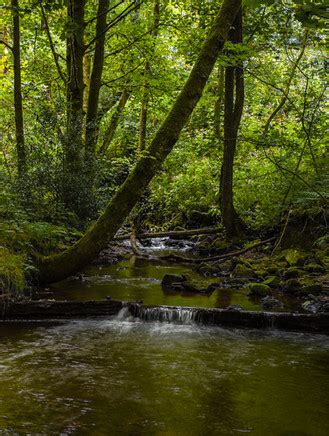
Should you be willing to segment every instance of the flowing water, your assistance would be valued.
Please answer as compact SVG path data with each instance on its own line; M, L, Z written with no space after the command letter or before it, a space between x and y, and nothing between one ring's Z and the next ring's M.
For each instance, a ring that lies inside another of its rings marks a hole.
M180 264L150 261L132 256L131 258L109 266L90 266L84 271L83 275L70 278L54 285L46 291L51 291L50 298L72 300L99 300L111 296L114 300L135 301L143 300L144 304L155 305L165 305L199 307L210 307L225 308L231 305L239 305L246 310L252 310L257 311L261 310L260 299L247 297L247 288L232 289L223 287L216 289L210 294L204 295L184 292L178 293L162 289L161 280L165 274L182 274L199 283L201 287L206 287L210 284L219 280L214 277L205 278L194 272L187 266ZM143 250L151 254L155 252L166 253L165 246L163 241L154 240L150 248ZM285 306L283 310L300 310L300 304L279 295L276 297L283 301ZM181 241L182 245L186 243Z
M190 323L184 324L148 322L144 323L135 319L127 319L123 312L118 318L105 320L87 320L57 324L0 324L0 434L75 434L79 435L148 434L224 435L246 433L257 435L329 435L329 337L294 334L250 332L200 327Z
M192 435L226 435L244 433L256 435L293 435L328 436L329 429L329 337L309 335L237 330L201 326L193 323L193 310L179 309L145 309L134 319L125 307L115 318L55 323L0 323L0 435L14 434L109 435L117 434ZM159 282L165 273L184 273L184 267L128 260L106 268L91 267L85 271L82 279L67 280L53 287L57 298L84 299L101 299L108 295L121 300L143 300L147 303L212 307L224 307L230 304L240 304L249 309L259 309L259 304L248 299L243 291L222 290L214 292L211 296L177 295L164 293Z

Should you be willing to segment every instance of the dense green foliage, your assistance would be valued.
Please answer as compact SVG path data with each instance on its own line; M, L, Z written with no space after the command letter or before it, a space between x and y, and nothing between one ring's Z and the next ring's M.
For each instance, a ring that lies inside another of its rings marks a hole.
M100 130L96 144L94 177L90 193L88 159L77 179L69 179L63 168L67 159L65 140L67 132L66 40L76 33L75 24L67 15L66 1L19 2L22 89L27 175L23 183L18 179L13 98L12 16L14 12L8 0L2 8L0 72L1 120L1 217L3 221L0 243L15 253L37 252L45 254L64 248L80 234L66 229L74 227L82 229L103 210L138 159L148 151L138 149L141 103L148 91L146 144L150 143L190 72L218 6L216 1L204 2L193 0L172 2L167 0L160 2L159 24L153 17L154 2L120 2L108 10L103 64L97 122ZM225 52L219 58L200 103L190 118L175 149L166 161L163 169L153 181L138 211L145 225L152 227L171 227L184 224L193 210L209 213L215 222L220 220L219 195L220 173L223 155L223 101L215 118L215 110L220 91L220 72L223 67L243 61L245 78L245 103L239 133L234 168L234 200L238 213L249 226L256 228L275 224L291 209L309 208L318 212L328 204L329 181L325 134L325 22L327 18L324 3L309 1L262 2L249 0L244 3L244 43L235 45L227 43ZM83 105L85 118L93 64L98 0L85 1L84 52L84 88ZM74 188L71 183L76 182L81 195L88 203L88 213L83 217L65 201L64 193ZM120 98L125 90L129 95L118 120L112 141L106 150L102 145L118 107ZM78 152L83 156L87 151L83 149Z

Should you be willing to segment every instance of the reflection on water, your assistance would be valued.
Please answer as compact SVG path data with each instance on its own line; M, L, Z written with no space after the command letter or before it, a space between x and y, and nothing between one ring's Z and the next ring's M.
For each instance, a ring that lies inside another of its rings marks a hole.
M103 299L109 296L117 300L135 301L143 300L145 304L164 305L178 305L198 307L216 307L225 308L232 304L238 304L249 310L260 310L259 300L253 301L247 298L245 289L234 290L224 289L217 289L210 295L199 295L164 291L161 287L161 280L165 274L187 274L191 279L202 283L206 286L219 280L215 278L203 278L187 267L179 264L154 263L147 260L133 258L123 261L118 264L105 267L89 267L81 278L76 277L53 285L51 289L54 293L54 299L83 300L92 300Z
M0 324L0 432L83 434L105 435L112 434L192 434L223 435L244 432L256 435L329 435L329 337L294 334L249 332L185 325L133 322L122 319L107 320L88 320L54 325L21 323L17 325Z
M239 305L246 310L261 311L260 298L248 298L246 288L232 289L219 288L214 290L212 294L206 295L198 295L185 292L181 293L166 291L161 288L161 281L165 274L183 274L200 284L200 288L205 288L211 283L220 281L217 277L205 278L194 272L187 266L175 263L157 263L143 259L133 257L114 265L102 267L94 266L87 268L82 276L77 276L53 285L50 289L53 293L53 298L59 300L63 299L72 300L96 300L103 299L110 295L115 300L134 301L143 300L145 304L154 305L166 305L200 307L210 307L225 308L231 305ZM300 303L293 301L289 301L286 297L283 301L285 306L283 310L300 310ZM282 299L281 295L275 296Z

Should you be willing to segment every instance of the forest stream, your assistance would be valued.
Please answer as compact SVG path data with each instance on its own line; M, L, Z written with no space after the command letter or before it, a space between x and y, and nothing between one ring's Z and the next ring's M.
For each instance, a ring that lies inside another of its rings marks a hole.
M115 264L107 265L92 265L85 269L83 273L55 284L48 288L40 290L40 297L52 298L58 300L102 300L110 297L114 300L127 301L142 301L147 305L160 305L217 308L225 309L237 305L246 310L258 311L262 310L261 303L261 298L256 296L252 297L248 296L248 290L245 285L228 286L224 284L209 293L179 292L161 287L161 281L166 274L186 276L201 287L206 288L213 283L218 283L218 277L204 277L195 272L193 267L175 262L166 262L137 257L132 255ZM144 254L157 256L170 254L178 254L183 255L193 250L193 242L186 240L175 241L168 238L150 240L148 246L142 248ZM279 293L275 296L282 302L284 306L273 309L277 311L302 311L300 301ZM130 246L127 241L126 246Z
M329 378L329 336L231 329L196 325L190 322L176 323L143 322L135 318L127 317L123 309L117 317L99 320L91 319L67 322L5 323L0 328L0 429L7 433L115 434L216 434L220 435L246 433L257 435L327 435L329 431ZM64 281L50 288L56 298L81 300L102 299L108 296L122 300L144 300L145 304L223 307L237 303L245 309L260 310L259 301L250 301L243 290L217 289L210 296L167 293L161 289L161 279L166 273L198 275L182 265L156 263L132 257L110 266L90 266L81 276ZM167 250L162 240L153 243L146 251L154 253Z

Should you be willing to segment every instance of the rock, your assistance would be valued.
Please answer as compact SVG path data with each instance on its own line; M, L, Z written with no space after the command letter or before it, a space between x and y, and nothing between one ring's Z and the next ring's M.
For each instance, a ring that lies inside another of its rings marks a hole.
M174 284L179 284L187 281L187 277L184 275L166 274L163 278L161 284L164 287L170 287Z
M270 296L267 296L261 299L261 304L264 309L270 309L279 308L283 308L284 306L282 302Z
M325 298L318 297L317 299L307 301L301 306L307 311L313 313L329 313L329 299Z
M257 275L254 270L244 264L238 263L235 267L232 274L234 278L235 277L236 277L255 278L257 278Z
M301 284L298 279L292 278L288 280L287 280L284 286L286 291L290 293L297 293L300 291L301 287Z
M316 263L310 263L306 265L305 264L304 268L307 272L314 273L324 273L326 270L323 266Z
M247 278L243 278L239 277L240 278L225 278L225 285L226 283L227 287L234 288L242 287L251 281Z
M244 309L239 305L231 305L229 306L224 310L237 312L242 312Z
M323 290L323 285L321 284L308 284L310 285L305 285L300 289L300 293L304 295L312 294L313 295L319 295Z
M209 287L207 287L205 288L203 283L196 282L192 281L187 281L180 284L181 288L181 290L186 292L198 294L208 294L214 291L212 290L214 289L209 289Z
M271 289L268 285L261 283L250 283L247 288L249 290L248 295L251 296L259 296L263 297L269 294L271 290Z
M216 275L219 272L218 267L212 265L207 263L202 263L198 268L198 272L203 275L206 276Z
M300 277L303 273L302 271L296 268L291 268L284 270L283 276L285 280L293 279L296 278Z
M229 243L225 240L218 238L216 238L211 244L211 248L219 251L223 251L227 249L229 247Z
M213 282L215 283L211 283L208 287L207 290L209 293L215 291L213 290L224 288L226 287L224 283L222 282Z
M171 239L169 239L164 242L165 246L176 249L180 249L185 248L185 245L183 240Z
M266 280L262 283L271 287L272 288L279 288L280 286L280 281L279 277L275 276L270 276L266 278Z
M168 291L181 292L186 292L200 294L208 294L213 291L204 286L204 283L195 281L189 280L187 276L183 275L166 274L163 278L161 284L164 289Z
M218 263L218 268L223 272L228 272L232 271L233 267L232 262L231 260L226 260L226 261L222 263Z
M307 253L296 249L287 249L282 252L282 254L283 258L287 261L290 266L303 266L308 258L309 257Z

